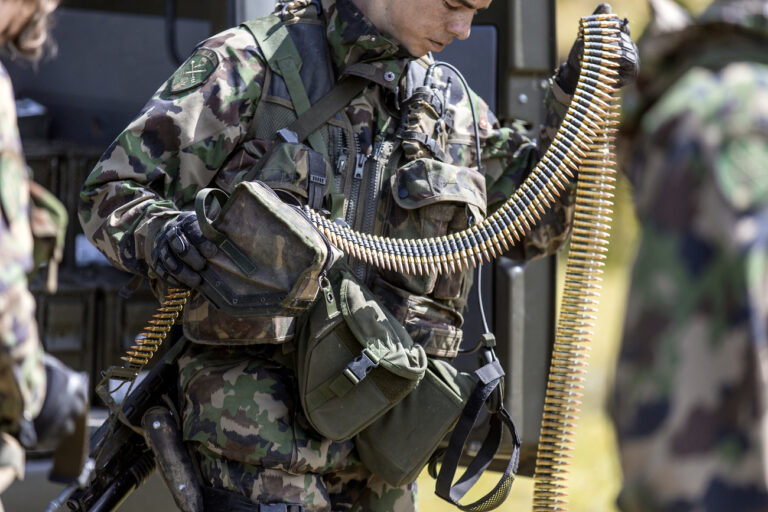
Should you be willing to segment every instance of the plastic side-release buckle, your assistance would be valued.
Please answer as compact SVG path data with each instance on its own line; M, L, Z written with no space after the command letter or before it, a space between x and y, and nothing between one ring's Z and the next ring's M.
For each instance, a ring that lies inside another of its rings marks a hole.
M347 365L343 373L352 384L355 385L359 384L373 369L379 366L380 361L378 357L366 348L362 351L361 355Z

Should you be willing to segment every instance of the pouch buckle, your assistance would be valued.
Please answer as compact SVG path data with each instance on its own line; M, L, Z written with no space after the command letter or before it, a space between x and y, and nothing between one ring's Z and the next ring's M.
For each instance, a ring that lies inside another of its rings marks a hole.
M379 366L380 362L379 358L366 347L359 356L347 365L343 372L344 376L354 385L358 384L375 368Z

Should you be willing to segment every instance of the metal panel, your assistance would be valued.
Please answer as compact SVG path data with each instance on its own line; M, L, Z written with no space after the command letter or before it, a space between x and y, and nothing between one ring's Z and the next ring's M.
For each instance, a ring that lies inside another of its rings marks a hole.
M142 108L145 103L176 68L166 51L164 21L161 17L74 9L59 9L53 35L59 47L57 59L42 61L35 69L29 65L3 59L13 81L18 98L30 97L47 107L52 120L51 137L106 147ZM177 23L177 38L181 54L188 55L198 42L210 36L210 23L204 20L180 19Z
M441 52L433 55L436 59L448 62L456 66L466 78L471 88L488 103L492 111L496 112L498 84L498 49L499 39L497 26L489 25L474 25L469 39L463 41L456 40Z
M555 0L507 0L493 2L488 10L478 15L476 23L480 25L491 25L496 26L500 35L498 51L498 113L503 116L526 120L533 125L539 124L543 114L541 107L543 96L540 85L542 80L546 80L552 73L556 62L557 48L555 30ZM526 93L527 101L521 102L520 93Z

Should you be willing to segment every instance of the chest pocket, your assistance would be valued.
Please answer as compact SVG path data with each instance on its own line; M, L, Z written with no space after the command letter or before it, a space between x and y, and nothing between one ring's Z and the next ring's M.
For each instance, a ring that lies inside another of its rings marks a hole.
M430 159L418 159L400 167L390 180L392 202L388 214L388 236L398 238L423 238L440 237L468 228L471 216L476 222L485 217L487 204L484 177L474 169L454 165ZM440 277L433 275L399 277L400 285L414 293L431 294L436 298L452 300L458 298L461 291L462 273ZM397 276L388 276L388 281L398 284Z

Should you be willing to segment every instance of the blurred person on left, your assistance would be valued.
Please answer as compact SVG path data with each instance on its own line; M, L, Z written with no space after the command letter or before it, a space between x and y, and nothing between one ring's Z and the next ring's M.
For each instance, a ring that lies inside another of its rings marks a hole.
M39 339L35 316L35 301L27 287L27 276L33 269L33 235L30 223L30 195L29 174L24 158L18 129L13 89L8 73L0 63L0 494L16 480L24 478L25 448L53 449L60 439L74 430L74 418L82 414L87 406L87 379L45 353ZM48 36L49 16L57 6L59 0L0 0L0 46L10 57L36 61L50 45Z

